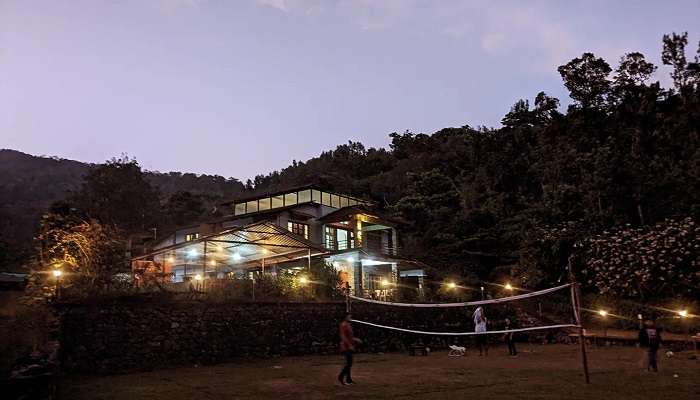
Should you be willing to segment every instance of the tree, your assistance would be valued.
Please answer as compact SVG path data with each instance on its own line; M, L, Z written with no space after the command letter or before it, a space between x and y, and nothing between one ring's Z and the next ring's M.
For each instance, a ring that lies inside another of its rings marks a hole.
M169 220L171 226L176 227L183 226L197 222L206 211L205 202L202 195L196 195L186 191L182 191L172 195L165 204L163 208L164 213Z
M582 108L602 108L605 103L608 94L610 90L610 83L608 76L612 70L608 63L603 58L596 58L593 53L585 53L579 58L575 58L568 63L557 68L564 81L566 88L569 90L571 98L577 101Z
M51 268L58 264L65 272L70 273L71 281L84 283L91 287L97 284L110 284L113 274L127 270L123 235L114 228L100 224L97 220L91 219L67 203L57 203L42 217L39 232L36 238L39 248L39 256L42 268Z
M694 297L700 285L700 254L696 250L700 245L700 229L692 218L687 218L681 221L671 220L652 226L633 228L629 226L604 232L585 241L586 266L584 273L588 285L597 289L603 294L609 294L635 298L643 300L652 297Z
M615 75L615 85L619 87L636 87L644 85L649 79L656 69L656 66L646 61L644 55L638 52L633 52L621 57L620 62Z
M145 180L144 175L137 161L126 156L119 158L114 158L96 167L85 176L81 189L72 198L78 207L86 211L88 215L103 224L113 225L130 233L150 229L158 218L160 208L158 191Z

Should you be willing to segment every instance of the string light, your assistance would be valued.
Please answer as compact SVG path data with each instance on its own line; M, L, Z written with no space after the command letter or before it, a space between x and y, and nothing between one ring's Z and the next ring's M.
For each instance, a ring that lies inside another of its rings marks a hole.
M450 282L447 284L448 288L452 289L456 288L456 284L454 282Z
M505 289L509 290L513 290L513 288L510 283L508 283L505 285Z
M58 278L62 275L62 271L60 270L53 270L52 272L54 277Z
M688 314L687 310L683 309L678 311L678 315L682 318L684 318L688 316Z
M605 317L607 316L608 312L605 310L599 310L598 313L600 316Z
M299 283L302 285L304 285L308 283L308 281L306 277L303 276L299 278Z
M383 279L381 280L381 284L383 287L387 287L389 284L388 280L387 279Z

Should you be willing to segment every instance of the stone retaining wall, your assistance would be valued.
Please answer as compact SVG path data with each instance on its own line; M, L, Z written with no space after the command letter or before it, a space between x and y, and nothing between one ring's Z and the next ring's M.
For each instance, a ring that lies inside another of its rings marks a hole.
M205 364L229 361L239 358L336 353L338 346L338 323L345 310L345 303L266 303L210 304L199 302L153 304L115 302L111 304L64 306L61 312L61 358L64 371L103 374L181 364ZM458 331L473 330L470 313L463 309L411 309L361 304L353 304L353 314L355 318L388 325L435 331ZM433 348L445 347L446 341L461 342L462 338L422 337L354 324L355 334L364 340L363 351L380 352L401 350L409 344L424 340Z

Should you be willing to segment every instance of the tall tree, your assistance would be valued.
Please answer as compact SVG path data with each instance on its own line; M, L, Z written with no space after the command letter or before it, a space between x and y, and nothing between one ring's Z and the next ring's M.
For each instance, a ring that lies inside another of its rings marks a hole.
M600 108L604 105L610 89L610 81L607 79L612 69L604 59L595 57L594 53L585 53L579 58L575 58L568 63L557 68L564 81L566 88L570 91L570 96L580 104L582 108Z
M137 161L126 156L119 158L114 158L90 171L85 177L81 189L73 197L77 205L91 216L104 224L113 225L128 232L135 232L150 229L158 219L160 207L158 191L145 180L144 175Z

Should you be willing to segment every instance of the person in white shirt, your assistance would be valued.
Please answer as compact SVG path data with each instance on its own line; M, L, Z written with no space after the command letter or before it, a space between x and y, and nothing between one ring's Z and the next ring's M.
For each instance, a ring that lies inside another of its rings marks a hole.
M480 305L475 311L473 315L475 326L476 338L476 342L479 348L479 356L488 356L488 345L487 338L485 333L487 330L487 319L483 309Z

